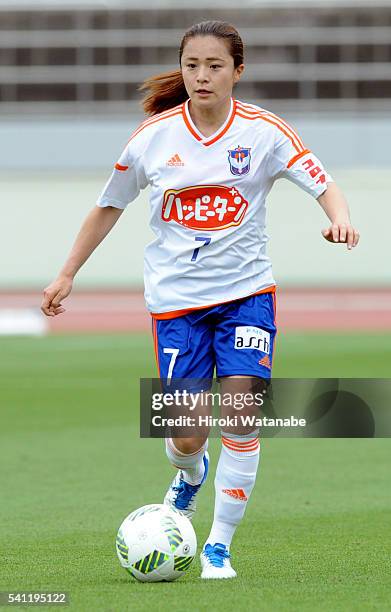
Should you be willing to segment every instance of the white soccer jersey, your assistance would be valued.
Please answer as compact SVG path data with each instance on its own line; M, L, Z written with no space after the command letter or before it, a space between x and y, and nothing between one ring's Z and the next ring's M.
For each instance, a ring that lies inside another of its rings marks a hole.
M286 122L272 113L257 106L231 99L231 109L223 126L212 136L204 137L193 123L188 108L189 101L145 120L133 134L118 161L97 203L99 207L112 206L124 209L147 185L151 185L150 208L152 229L157 238L146 247L144 275L146 305L151 313L177 315L179 311L213 305L248 296L274 286L271 263L266 253L267 235L265 231L265 200L275 180L281 177L289 179L316 198L324 192L332 178L325 172L320 161L306 148L298 135Z

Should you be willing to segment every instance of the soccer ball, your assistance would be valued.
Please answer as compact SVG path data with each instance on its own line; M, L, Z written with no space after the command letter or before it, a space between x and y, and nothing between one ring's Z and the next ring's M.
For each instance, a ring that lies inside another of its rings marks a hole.
M171 581L175 580L184 574L192 562L196 553L197 545L196 535L192 525L187 517L163 504L150 504L136 510L127 516L119 528L116 540L116 550L121 566L127 570L135 579L144 582Z

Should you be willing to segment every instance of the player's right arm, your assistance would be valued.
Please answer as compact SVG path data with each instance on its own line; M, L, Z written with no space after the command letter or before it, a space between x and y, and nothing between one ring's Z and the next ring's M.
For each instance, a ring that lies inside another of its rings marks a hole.
M103 240L112 228L123 212L123 209L116 208L109 206L102 208L95 206L88 215L84 221L77 236L70 253L63 267L55 280L49 286L44 289L44 295L41 306L42 312L48 316L55 316L65 311L61 304L61 300L65 299L71 292L75 275L96 248Z
M121 155L94 208L85 219L69 255L57 278L45 289L41 307L42 312L48 316L55 316L65 311L61 303L71 292L75 275L96 248L110 231L129 203L135 199L148 182L142 163L143 143L142 138L137 137L130 140Z

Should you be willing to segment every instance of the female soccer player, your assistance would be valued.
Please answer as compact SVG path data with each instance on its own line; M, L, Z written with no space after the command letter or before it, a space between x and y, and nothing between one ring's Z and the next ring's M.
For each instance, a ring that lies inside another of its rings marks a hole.
M215 368L221 383L221 394L251 391L257 381L270 380L275 336L275 286L270 261L266 254L265 199L276 178L287 178L316 198L330 220L330 226L321 232L327 241L346 243L348 250L357 245L360 235L351 225L348 208L341 192L320 162L286 121L261 107L234 99L232 93L244 70L242 41L236 29L226 22L208 21L193 26L185 33L179 50L180 70L149 78L141 87L146 93L143 103L147 118L132 135L97 203L84 222L67 261L56 280L45 289L41 310L50 317L64 312L61 302L70 292L75 274L114 225L125 208L147 185L151 186L151 225L156 237L145 251L145 299L151 315L159 377L167 382L174 378L211 379ZM235 530L242 518L255 481L259 459L258 429L222 430L222 446L215 479L215 508L212 528L201 554L202 578L230 578L237 575L230 562L230 546ZM207 436L203 437L177 437L165 439L168 459L179 470L167 492L164 502L193 517L196 496L208 473ZM225 415L233 412L232 406L225 409Z

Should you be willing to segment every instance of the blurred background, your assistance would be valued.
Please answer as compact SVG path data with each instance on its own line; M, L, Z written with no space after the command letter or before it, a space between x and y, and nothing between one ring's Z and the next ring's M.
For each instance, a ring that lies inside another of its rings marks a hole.
M148 225L148 191L130 205L115 228L79 272L65 314L47 322L39 313L42 289L54 279L66 258L83 219L93 206L130 134L143 119L138 86L146 77L178 66L178 49L184 30L196 22L214 18L231 21L238 29L245 44L246 71L234 94L240 100L255 103L281 116L295 127L308 147L318 155L348 198L353 222L362 234L360 246L352 252L323 240L320 231L328 222L316 201L287 181L276 182L268 201L269 250L279 291L279 321L282 326L324 328L391 327L391 306L388 227L391 217L389 186L391 162L391 5L390 1L307 0L220 2L200 2L168 1L78 1L0 0L0 168L2 186L1 205L0 333L43 333L47 331L149 329L150 321L144 307L142 293L143 247L152 238Z

